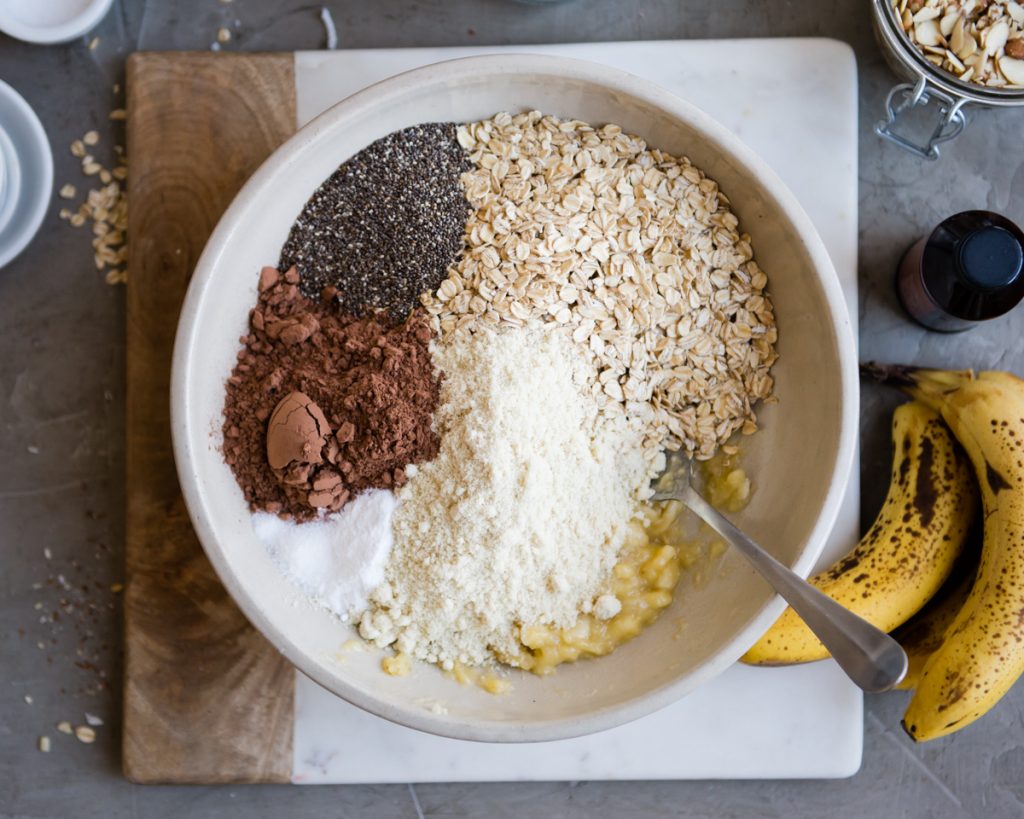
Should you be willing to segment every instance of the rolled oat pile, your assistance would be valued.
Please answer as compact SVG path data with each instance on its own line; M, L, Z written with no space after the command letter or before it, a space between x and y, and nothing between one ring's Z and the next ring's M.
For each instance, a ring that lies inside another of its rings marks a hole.
M738 222L724 193L688 160L648 148L644 141L611 124L601 128L531 112L459 126L458 137L475 168L461 177L473 211L467 224L466 249L438 290L422 299L444 340L485 327L522 327L533 319L566 325L594 364L591 391L603 414L625 415L642 430L645 454L653 469L661 469L666 445L706 459L738 429L748 434L757 429L752 403L772 396L776 333L772 306L764 290L768 279L753 260L749 237L738 232Z

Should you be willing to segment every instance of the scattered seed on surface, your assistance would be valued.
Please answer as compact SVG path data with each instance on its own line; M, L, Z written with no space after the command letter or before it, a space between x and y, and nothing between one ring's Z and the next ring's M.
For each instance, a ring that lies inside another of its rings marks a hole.
M228 42L232 39L232 35L229 29L223 27L218 30L217 34L217 38L218 42L223 44Z
M38 738L38 750L43 753L49 753L51 749L51 742L49 736L43 735Z
M71 724L67 721L61 721L56 725L56 729L60 732L69 735L73 733L73 729Z

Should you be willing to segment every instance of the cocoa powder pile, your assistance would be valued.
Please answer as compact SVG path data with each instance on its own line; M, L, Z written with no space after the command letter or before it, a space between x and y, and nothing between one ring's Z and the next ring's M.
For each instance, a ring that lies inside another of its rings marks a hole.
M395 323L382 312L355 318L340 311L334 290L326 288L319 303L300 293L298 272L293 268L283 275L269 266L261 271L258 303L250 315L250 333L241 339L243 347L227 384L223 428L225 461L230 465L250 507L303 521L316 516L320 510L335 511L362 489L402 486L407 465L434 459L440 442L431 425L440 389L428 348L433 334L425 315L417 309L404 322Z

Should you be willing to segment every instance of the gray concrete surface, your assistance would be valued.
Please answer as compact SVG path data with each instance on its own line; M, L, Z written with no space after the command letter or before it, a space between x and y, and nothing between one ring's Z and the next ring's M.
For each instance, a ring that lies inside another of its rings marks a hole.
M868 699L864 767L852 780L828 782L563 783L316 788L274 787L177 788L132 786L119 774L119 601L109 587L121 578L123 494L124 290L106 285L93 268L88 235L59 221L57 200L31 249L0 275L0 817L281 816L339 817L492 816L553 817L682 815L702 817L1011 817L1024 815L1024 687L1019 687L985 720L950 739L914 748L897 726L907 695L897 693ZM786 0L577 0L553 7L533 7L502 0L326 0L338 24L342 47L486 44L626 39L815 35L851 42L859 58L861 113L860 265L863 357L941 365L999 366L1024 372L1023 312L957 338L919 332L898 311L890 275L906 244L939 219L962 208L990 207L1024 223L1024 111L976 114L968 132L935 164L923 164L878 141L870 130L893 78L874 47L866 0L821 3ZM101 158L123 134L108 121L107 112L122 103L112 87L122 81L124 57L136 49L206 49L222 25L235 32L226 49L285 50L320 47L324 40L315 5L301 0L116 0L91 51L87 39L46 49L0 38L0 76L21 91L41 115L56 156L56 179L83 185L67 143L91 127L102 132ZM863 406L865 521L873 516L885 491L889 408L897 399L868 386ZM104 719L90 747L53 730L58 720L81 722L86 711ZM44 756L35 749L38 735L50 734L54 750ZM50 616L63 598L76 607L55 623Z

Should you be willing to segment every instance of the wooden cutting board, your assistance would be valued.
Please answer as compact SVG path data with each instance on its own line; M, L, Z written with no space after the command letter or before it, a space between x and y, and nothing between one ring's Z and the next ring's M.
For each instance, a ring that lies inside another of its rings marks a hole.
M287 782L291 778L294 668L249 624L220 583L193 532L180 492L173 460L169 418L169 384L172 348L179 313L191 273L212 229L239 188L266 157L297 128L293 55L287 54L236 55L140 53L129 57L127 68L128 118L130 273L127 292L127 490L123 768L128 779L143 783Z

